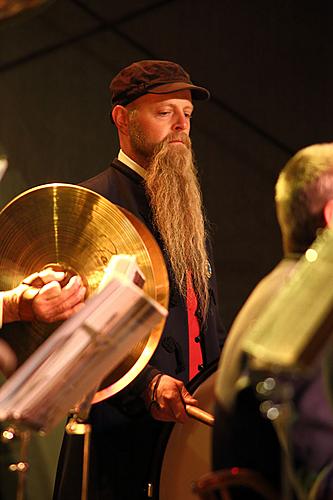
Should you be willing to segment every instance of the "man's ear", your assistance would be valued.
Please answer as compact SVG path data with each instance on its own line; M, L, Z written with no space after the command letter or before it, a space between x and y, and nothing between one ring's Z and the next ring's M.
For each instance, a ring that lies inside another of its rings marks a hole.
M333 228L333 199L329 199L331 200L328 200L324 207L323 212L327 227L332 228Z
M113 108L112 112L112 116L113 120L119 131L123 134L128 135L128 111L125 107L120 105L117 105Z

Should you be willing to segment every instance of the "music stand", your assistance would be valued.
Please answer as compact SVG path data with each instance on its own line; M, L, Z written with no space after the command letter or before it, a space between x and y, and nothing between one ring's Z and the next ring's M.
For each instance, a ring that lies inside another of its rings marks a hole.
M60 326L11 377L0 389L0 421L6 420L23 429L47 432L65 417L70 409L74 407L78 402L83 401L85 410L89 409L92 398L102 380L118 365L135 343L141 340L156 323L167 315L167 310L143 292L143 290L116 272L110 283L102 290L87 301L83 309Z
M333 233L332 229L325 229L295 266L294 272L287 282L270 302L253 326L246 337L242 348L250 358L251 367L255 370L260 369L267 369L274 372L298 373L302 375L313 366L333 332Z

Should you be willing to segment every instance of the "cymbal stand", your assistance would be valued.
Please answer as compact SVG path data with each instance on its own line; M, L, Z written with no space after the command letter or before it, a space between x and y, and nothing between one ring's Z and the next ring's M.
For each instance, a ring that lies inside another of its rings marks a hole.
M88 418L92 400L99 387L99 384L79 402L71 412L72 415L66 426L66 432L70 435L84 436L83 451L83 455L81 496L81 500L88 500L88 484L89 472L90 452L91 430L91 426L88 422Z

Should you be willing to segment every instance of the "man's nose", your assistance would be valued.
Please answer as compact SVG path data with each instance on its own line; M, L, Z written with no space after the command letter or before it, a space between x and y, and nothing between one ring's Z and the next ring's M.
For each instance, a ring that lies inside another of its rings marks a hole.
M177 119L175 121L173 128L176 131L185 131L189 129L189 122L187 118L182 114L178 114L180 115L177 115Z

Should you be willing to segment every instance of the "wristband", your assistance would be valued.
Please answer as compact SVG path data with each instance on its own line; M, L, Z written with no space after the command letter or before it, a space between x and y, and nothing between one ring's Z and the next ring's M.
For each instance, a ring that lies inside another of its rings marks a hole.
M156 381L155 381L152 393L152 397L150 403L148 407L148 411L150 412L153 406L159 407L159 405L156 398L157 390L161 379L163 375L163 373L159 373L156 378Z

